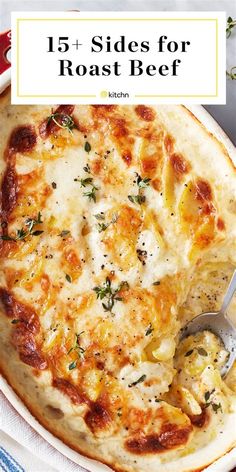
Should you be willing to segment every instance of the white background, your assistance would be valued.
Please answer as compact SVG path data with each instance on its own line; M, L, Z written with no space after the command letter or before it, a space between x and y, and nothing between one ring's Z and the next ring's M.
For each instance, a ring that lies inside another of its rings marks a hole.
M153 99L159 103L221 103L225 103L225 13L208 12L176 13L170 12L154 14L156 12L140 13L94 13L53 13L51 21L27 21L21 20L19 24L19 41L16 37L16 22L18 18L50 18L50 13L18 13L12 14L12 80L13 90L12 103L30 103L65 103L73 101L73 103L103 103L107 101L111 103L153 103ZM115 42L123 35L126 41L135 41L139 43L144 40L149 42L151 49L147 52L114 52L91 52L91 44L92 36L103 36L103 45L108 35ZM142 60L144 68L150 64L158 67L166 63L170 68L174 59L180 59L182 63L177 66L177 76L170 75L162 76L157 73L151 77L144 73L134 77L130 76L130 59ZM88 70L91 64L98 64L101 68L103 64L113 64L115 60L119 62L121 75L97 76L86 75L82 76L76 75L75 69L78 64L85 65ZM52 36L56 39L65 35L73 45L77 38L82 45L77 51L72 45L67 53L48 52L48 36ZM167 36L169 41L191 41L186 52L168 52L167 47L164 52L158 52L157 39L163 35ZM59 77L59 59L72 60L73 76ZM219 28L218 69L219 89L216 97L216 22L204 20L208 18L217 18ZM110 92L127 92L130 98L120 99L110 97L106 99L100 97L100 92L105 89ZM127 21L129 16L137 18L162 18L162 21ZM17 68L19 72L19 93L17 93L16 78ZM19 47L19 64L16 59L16 46L17 42ZM122 18L123 15L126 21L113 21L109 18ZM189 17L198 19L184 21L180 19ZM166 19L180 17L179 22ZM97 20L80 21L80 18L85 19L93 18ZM53 22L54 18L64 19ZM77 95L87 95L84 99ZM70 20L77 17L77 21ZM202 17L204 21L198 21ZM93 95L90 99L88 95Z

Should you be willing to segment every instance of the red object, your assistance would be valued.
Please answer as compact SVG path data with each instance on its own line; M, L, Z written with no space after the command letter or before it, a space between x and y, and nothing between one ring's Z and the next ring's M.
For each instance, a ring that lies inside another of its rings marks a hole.
M0 33L0 75L4 73L7 69L9 69L11 65L8 59L7 58L7 54L11 47L11 31L9 30L3 33Z

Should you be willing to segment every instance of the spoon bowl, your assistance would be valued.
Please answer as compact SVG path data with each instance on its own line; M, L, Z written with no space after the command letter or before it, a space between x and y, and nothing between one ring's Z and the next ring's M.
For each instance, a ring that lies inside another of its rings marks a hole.
M202 331L210 331L220 338L225 348L229 354L225 363L221 370L221 376L225 377L232 366L236 358L236 327L231 322L227 316L226 313L228 307L236 290L236 271L235 269L221 307L220 312L208 312L200 314L188 323L181 329L180 340Z

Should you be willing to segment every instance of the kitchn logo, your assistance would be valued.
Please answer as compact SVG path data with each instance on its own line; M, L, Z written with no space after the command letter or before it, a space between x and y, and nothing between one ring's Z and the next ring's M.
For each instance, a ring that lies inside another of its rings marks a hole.
M100 97L103 98L129 98L129 93L120 91L121 92L117 92L113 91L112 92L103 90L103 91L100 92Z

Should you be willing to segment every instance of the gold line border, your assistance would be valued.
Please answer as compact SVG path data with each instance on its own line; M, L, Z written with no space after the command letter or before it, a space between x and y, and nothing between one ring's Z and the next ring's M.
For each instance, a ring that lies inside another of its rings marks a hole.
M17 19L17 59L16 64L17 80L17 97L20 97L19 82L19 41L20 43L19 34L19 23L20 19Z
M154 95L133 95L137 98L145 98L143 97L150 98L160 97L175 98L173 97L179 98L183 97L184 98L190 98L190 97L194 98L198 98L203 97L203 98L210 97L215 97L218 95L156 95L152 94Z
M216 19L214 18L21 18L18 20L23 21L68 21L66 20L73 21L216 21Z
M218 56L219 38L218 30L219 26L218 23L218 19L215 19L216 25L216 35L215 39L216 41L216 55L215 59L216 65L215 64L216 70L216 82L215 86L216 90L216 95L214 96L218 96L218 68L219 70L218 63Z
M95 95L55 95L54 94L50 95L20 95L20 97L34 97L38 98L49 97L63 97L68 98L77 97L94 98L97 96Z

